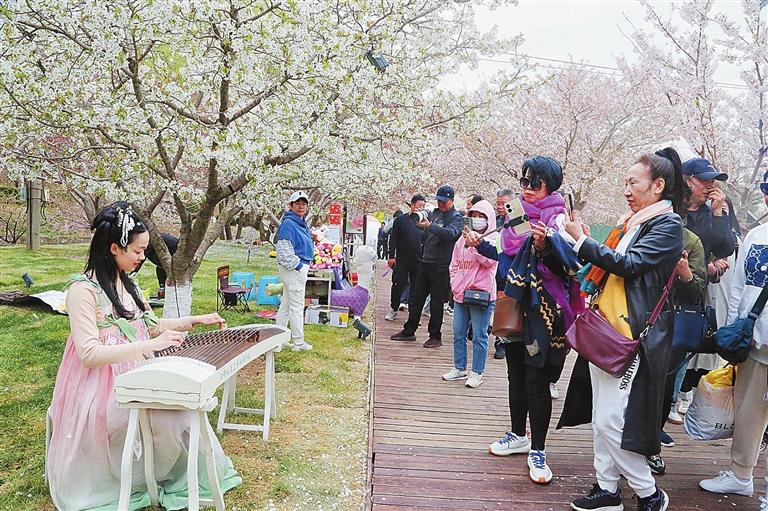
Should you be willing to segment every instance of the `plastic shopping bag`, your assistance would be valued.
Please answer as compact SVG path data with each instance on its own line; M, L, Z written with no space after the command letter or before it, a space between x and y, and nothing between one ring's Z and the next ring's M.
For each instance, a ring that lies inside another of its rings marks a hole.
M734 420L734 392L735 368L731 365L712 371L701 378L692 402L685 416L684 427L687 434L694 440L713 440L729 438L733 436Z

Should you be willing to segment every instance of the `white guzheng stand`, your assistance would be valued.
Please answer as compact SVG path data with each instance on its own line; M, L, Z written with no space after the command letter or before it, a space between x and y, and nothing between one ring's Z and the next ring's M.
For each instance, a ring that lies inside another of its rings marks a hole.
M217 332L208 332L191 336L178 348L168 349L146 363L117 377L115 381L115 389L118 406L131 409L121 461L121 486L118 511L128 511L132 484L131 468L134 443L138 429L143 449L145 478L152 505L158 505L158 489L154 476L153 443L147 409L190 410L197 412L190 415L189 453L187 463L188 491L188 511L199 511L200 504L197 465L199 445L202 439L206 460L207 474L212 493L212 500L204 500L203 505L214 505L218 511L224 510L223 495L219 486L211 440L214 434L206 415L217 406L217 400L213 393L224 382L224 391L216 429L234 429L262 431L264 440L268 439L270 418L275 416L274 377L274 353L290 340L290 329L273 325L245 325ZM236 372L262 354L266 357L265 380L264 410L235 407ZM264 414L262 426L224 423L226 412L236 412ZM252 338L245 341L233 340L195 341L191 339L245 337ZM260 338L253 342L257 332Z

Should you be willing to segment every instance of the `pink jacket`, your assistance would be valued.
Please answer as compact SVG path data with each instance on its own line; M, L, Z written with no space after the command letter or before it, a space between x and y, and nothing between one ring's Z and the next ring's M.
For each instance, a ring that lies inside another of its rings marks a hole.
M458 303L463 303L463 294L466 289L476 289L490 292L491 300L495 300L497 288L495 276L498 262L480 255L474 247L466 247L464 237L460 236L455 244L449 269L451 287L454 300ZM482 200L473 206L467 213L471 211L478 211L486 217L488 224L485 232L495 231L495 210L492 204L486 200ZM495 245L497 234L492 234L484 238Z

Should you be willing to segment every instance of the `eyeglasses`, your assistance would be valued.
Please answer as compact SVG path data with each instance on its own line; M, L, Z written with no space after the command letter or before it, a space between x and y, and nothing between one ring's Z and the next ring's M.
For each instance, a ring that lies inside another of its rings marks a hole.
M764 182L760 184L760 190L764 195L768 195L768 182Z
M534 191L539 191L543 185L543 181L537 177L530 179L526 177L521 177L519 181L521 188L526 189L530 189Z

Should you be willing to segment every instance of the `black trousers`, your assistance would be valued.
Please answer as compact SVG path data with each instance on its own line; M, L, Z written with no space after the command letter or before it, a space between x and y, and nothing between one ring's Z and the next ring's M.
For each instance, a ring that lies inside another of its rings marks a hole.
M509 389L509 404L512 432L519 436L524 436L526 432L526 418L530 418L531 438L531 449L536 450L544 450L552 412L552 406L549 385L562 371L562 366L547 364L540 368L525 364L526 349L524 342L514 342L504 344L507 365Z
M166 283L167 277L167 276L166 272L162 266L156 266L156 275L158 282L160 288L164 288Z
M676 367L683 361L687 354L683 352L672 350L670 358L669 366L667 370L668 373L665 379L665 387L661 418L661 428L663 429L672 407L672 399L674 392L674 386L677 374ZM675 370L672 375L668 372Z
M409 302L409 316L403 327L404 332L409 335L414 334L418 327L422 310L426 301L427 296L431 296L430 305L430 317L428 325L428 331L430 338L441 339L441 330L443 319L443 305L450 299L450 281L447 267L443 269L438 267L435 263L422 263L414 279L411 283L411 298Z
M392 280L390 306L391 310L398 310L402 297L403 292L409 284L415 282L420 264L418 261L411 262L401 261L397 261L392 271Z

